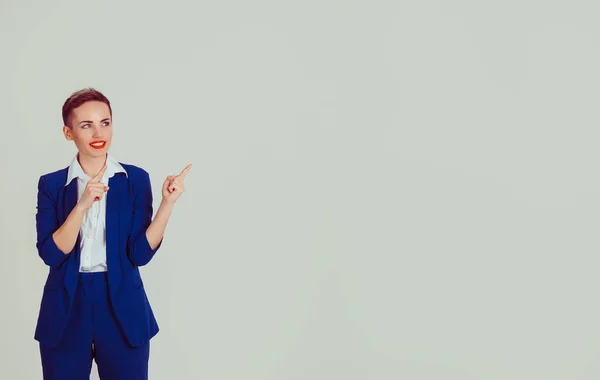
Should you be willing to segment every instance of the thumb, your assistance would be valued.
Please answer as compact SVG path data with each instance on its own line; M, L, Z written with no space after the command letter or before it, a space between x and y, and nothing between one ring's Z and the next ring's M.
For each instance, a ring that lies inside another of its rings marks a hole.
M176 176L168 176L164 182L163 185L163 191L167 191L168 186L170 185L172 181L175 177Z

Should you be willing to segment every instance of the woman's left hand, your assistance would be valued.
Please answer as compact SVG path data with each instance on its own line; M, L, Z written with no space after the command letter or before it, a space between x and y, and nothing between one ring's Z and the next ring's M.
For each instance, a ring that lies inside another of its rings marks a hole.
M174 175L168 176L163 184L162 191L163 203L172 204L179 198L184 191L184 181L185 177L191 168L193 164L188 164L179 175Z

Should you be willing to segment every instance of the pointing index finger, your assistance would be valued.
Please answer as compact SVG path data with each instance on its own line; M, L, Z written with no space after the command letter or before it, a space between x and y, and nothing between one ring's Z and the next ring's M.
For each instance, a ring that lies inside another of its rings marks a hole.
M192 166L191 162L190 164L187 165L179 175L179 177L185 178L185 177L191 168Z
M90 181L95 182L99 182L102 177L104 174L107 168L107 165L105 164L97 175L93 177Z

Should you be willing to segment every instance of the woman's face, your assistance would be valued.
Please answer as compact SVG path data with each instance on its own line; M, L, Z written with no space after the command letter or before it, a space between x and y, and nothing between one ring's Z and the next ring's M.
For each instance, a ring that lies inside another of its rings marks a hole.
M63 131L67 140L74 142L80 154L90 157L105 157L107 153L111 143L113 131L112 124L112 120L109 107L105 103L98 101L88 101L72 111L70 127L64 126Z

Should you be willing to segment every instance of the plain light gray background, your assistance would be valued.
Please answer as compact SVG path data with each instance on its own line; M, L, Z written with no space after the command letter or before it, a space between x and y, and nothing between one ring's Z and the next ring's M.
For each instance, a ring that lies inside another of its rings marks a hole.
M0 379L41 379L40 359L33 333L47 269L35 251L36 184L40 175L68 166L76 148L61 135L60 107L72 91L92 85L110 97L114 111L113 155L122 161L143 167L151 173L156 207L164 178L194 164L168 227L162 248L142 274L162 332L151 342L151 379L272 380L390 379L433 380L599 379L600 375L600 299L598 139L600 89L600 7L594 1L297 1L153 2L5 1L0 2L0 81L2 185L0 189L0 279L1 313Z

